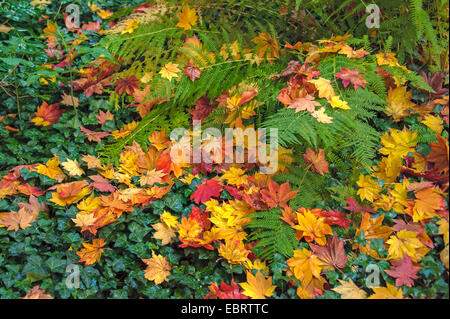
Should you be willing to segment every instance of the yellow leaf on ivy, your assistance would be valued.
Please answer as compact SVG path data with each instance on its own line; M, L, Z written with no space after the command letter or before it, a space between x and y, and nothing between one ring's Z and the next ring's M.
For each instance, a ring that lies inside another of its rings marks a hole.
M239 285L245 290L241 293L253 299L264 299L273 295L273 291L275 290L276 286L272 285L272 277L269 276L266 280L265 276L258 270L255 276L249 271L247 271L247 283L239 283Z
M152 257L148 259L142 259L143 262L147 264L147 268L145 270L145 278L151 281L154 281L156 286L165 281L169 282L168 277L172 268L166 258L161 255L156 255L152 250Z

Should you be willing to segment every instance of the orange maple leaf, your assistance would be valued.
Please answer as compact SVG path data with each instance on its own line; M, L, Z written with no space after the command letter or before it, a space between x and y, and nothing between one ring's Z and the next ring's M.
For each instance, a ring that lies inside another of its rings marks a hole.
M314 152L311 148L307 147L306 152L303 156L306 164L311 164L311 170L323 175L328 171L328 163L325 159L324 149L318 149L318 151Z
M169 281L167 277L170 275L170 271L172 268L170 264L164 256L160 255L156 255L152 250L152 257L148 259L142 259L143 262L147 264L147 268L145 270L145 278L151 281L155 281L155 285L158 285L165 281Z
M270 208L279 207L286 205L289 200L295 197L298 191L291 191L289 183L287 182L281 185L277 184L275 181L271 180L269 184L268 189L261 190L262 199Z
M49 105L44 101L41 106L38 107L36 112L35 113L35 117L30 121L32 122L36 125L41 126L50 126L58 122L60 117L66 110L60 109L59 108L59 103L57 103Z
M104 249L105 248L101 248L105 245L103 238L99 238L101 239L93 239L92 244L87 243L83 243L81 244L85 247L83 249L75 253L80 257L80 258L79 262L85 262L85 266L87 266L96 263L94 262L99 262Z

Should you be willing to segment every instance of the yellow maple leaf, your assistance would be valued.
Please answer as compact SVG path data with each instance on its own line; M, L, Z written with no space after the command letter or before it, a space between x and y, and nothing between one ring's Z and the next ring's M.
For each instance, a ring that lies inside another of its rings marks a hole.
M100 18L104 20L105 20L111 17L113 14L109 9L105 10L103 9L97 12L97 13Z
M449 246L448 243L442 251L441 250L440 257L441 261L445 266L448 270L449 268Z
M381 52L377 54L376 53L377 64L381 66L381 65L398 66L399 66L398 60L395 56L395 53L391 52Z
M443 121L440 116L427 115L424 120L421 121L421 122L435 132L436 134L440 135L443 129L444 129L443 125Z
M121 33L122 34L130 33L130 34L134 32L134 30L138 27L139 23L139 20L137 19L133 19L125 22L125 26Z
M367 295L365 291L356 286L356 284L350 279L347 281L342 280L338 279L341 285L332 289L334 291L340 294L341 295L341 299L366 299Z
M383 157L381 161L380 160L374 168L373 175L377 178L384 181L386 183L394 183L400 173L402 166L402 157L392 154L387 157Z
M155 285L158 285L165 281L169 282L168 277L172 268L170 264L164 256L160 255L156 255L152 249L152 257L148 259L142 259L143 262L146 263L147 267L145 270L145 278L151 281L155 281Z
M272 277L265 278L265 277L259 270L255 276L249 271L246 272L247 278L247 282L238 284L245 290L241 293L253 299L266 299L266 297L271 297L276 286L272 285Z
M105 248L101 248L105 245L103 238L99 238L101 239L93 239L92 244L86 243L82 243L82 244L84 248L77 252L76 253L80 258L79 262L85 262L85 266L94 264L95 262L99 262L104 249Z
M410 153L414 153L417 142L418 131L410 132L406 127L402 130L394 129L390 128L389 132L384 133L380 140L382 145L385 146L378 151L385 155L393 155L397 156L402 157Z
M347 102L343 100L341 100L339 96L332 96L328 101L333 108L338 108L346 110L350 109L350 108Z
M247 257L250 251L246 249L244 244L241 240L225 239L225 244L221 243L218 251L220 256L224 257L231 264L236 264L245 263L248 259Z
M101 206L101 199L98 197L94 197L94 195L92 192L91 196L88 197L77 204L77 208L81 211L87 212L91 212Z
M31 5L35 7L39 7L37 8L41 9L47 6L51 3L51 0L34 0L30 2L30 6Z
M309 80L308 83L313 83L319 93L318 94L320 98L326 98L327 100L331 100L335 95L334 89L333 88L330 83L330 80L323 78L317 78L319 79Z
M409 256L413 262L418 262L425 256L429 249L420 241L416 232L404 230L400 230L396 235L392 235L386 242L386 244L390 245L388 249L388 259L398 260L403 259L405 254Z
M153 236L153 238L160 239L162 243L162 245L166 245L172 243L174 238L176 237L176 234L174 229L172 229L165 224L163 222L152 225L152 228L156 231Z
M221 179L226 180L229 185L236 185L234 186L246 185L248 184L247 175L245 175L245 171L239 168L232 167L228 170L224 170L224 174L222 175Z
M277 43L276 40L271 37L269 33L259 33L259 35L251 40L251 41L257 45L257 50L256 54L261 60L265 57L271 64L274 60L279 58L279 48Z
M166 211L164 211L160 216L161 221L165 224L170 228L173 229L177 229L178 227L179 222L178 221L178 217L174 216L168 212Z
M374 294L369 297L368 299L404 299L402 289L400 288L397 289L396 287L387 283L387 287L373 287Z
M409 115L410 111L414 109L415 105L414 103L410 101L412 95L411 91L407 91L407 87L401 86L393 89L391 88L389 89L387 99L388 104L385 111L387 115L393 118L394 122L398 122Z
M365 176L361 174L358 181L357 180L357 185L361 188L357 191L357 195L359 195L361 199L362 200L366 199L371 202L372 202L378 197L380 192L381 192L381 187L369 176Z
M82 170L78 162L79 161L68 159L66 160L68 161L61 163L61 164L63 168L67 171L68 171L70 176L81 176L85 173L83 169Z
M100 7L99 7L94 3L88 2L88 6L91 11L94 12L100 9Z
M197 18L196 10L194 9L190 9L189 6L185 6L182 8L182 12L178 14L178 17L179 21L177 24L178 27L182 28L186 31L187 30L191 30L192 26L196 25L198 17Z
M323 279L320 275L322 268L322 263L317 256L312 254L310 251L305 248L299 250L294 250L294 256L286 261L288 265L295 277L307 286L314 278L321 280Z
M56 192L53 192L50 201L61 206L69 205L75 203L79 201L92 191L87 182L85 181L76 181L71 183L59 184L54 186L48 189L51 190L56 189Z
M177 78L179 77L178 74L180 71L180 69L178 69L178 64L175 64L171 62L170 62L163 66L162 68L160 72L159 72L163 78L165 78L169 80L170 82L172 79L173 78Z
M304 209L301 213L297 213L298 225L292 227L298 231L297 235L297 239L305 238L305 240L309 242L314 241L323 246L326 244L326 234L331 235L332 233L331 227L325 223L325 218L316 218L314 214L308 209Z
M37 173L44 175L53 179L55 179L59 182L62 182L66 177L66 176L63 172L59 166L60 162L58 156L55 154L53 158L48 160L45 165L43 164L39 164L36 168Z
M443 219L442 219L437 222L437 223L439 226L438 230L438 234L443 235L444 242L447 246L449 242L449 223L447 220Z

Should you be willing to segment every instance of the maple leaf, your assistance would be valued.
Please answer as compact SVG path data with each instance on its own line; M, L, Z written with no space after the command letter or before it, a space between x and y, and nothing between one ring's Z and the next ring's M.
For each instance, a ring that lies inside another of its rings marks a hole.
M348 197L346 198L347 204L349 206L342 207L352 212L371 213L376 214L377 212L377 211L370 207L366 206L359 206L355 199L351 198L352 197Z
M202 120L208 116L213 110L217 108L218 104L211 104L209 98L206 96L202 96L194 103L196 107L194 108L196 109L188 111L192 114L192 119L195 120Z
M216 197L216 198L220 197L220 194L222 190L222 186L217 179L213 179L207 180L208 179L203 179L202 183L197 186L196 190L192 194L190 198L197 204L206 202L212 197Z
M310 242L314 240L320 245L326 245L326 234L332 234L331 227L325 223L325 219L321 217L317 218L309 209L300 208L297 213L298 224L292 227L297 230L297 239L305 238L306 241Z
M292 258L291 258L286 261L289 268L297 279L301 281L306 286L313 281L313 278L318 279L322 279L320 275L322 268L321 269L322 263L318 258L318 257L305 248L300 249L302 250L294 250L294 254Z
M443 219L441 219L437 224L439 225L438 232L438 234L443 235L444 242L447 246L449 242L449 223L447 220Z
M426 116L424 120L421 121L421 122L432 130L438 135L440 135L442 132L444 128L443 124L443 120L438 116L434 116L429 114L429 115Z
M404 230L400 230L397 234L390 237L386 242L386 244L390 245L388 249L388 259L400 260L404 258L407 253L413 262L419 262L429 249L425 247L423 243L417 238L418 234L415 232Z
M81 227L81 232L88 231L92 233L94 235L96 235L97 231L97 229L95 225L96 221L96 218L94 217L94 213L77 213L76 218L72 218L72 220L75 224L76 226Z
M162 68L160 72L159 72L163 78L165 78L169 80L170 82L172 79L173 78L177 78L179 77L178 74L180 71L178 68L178 64L175 64L171 62L170 62L163 66Z
M325 107L323 107L319 109L312 112L311 115L315 118L316 118L318 122L326 124L332 123L333 118L329 116L325 113Z
M91 186L98 190L102 192L113 192L117 189L112 185L110 184L108 180L103 177L99 175L93 175L88 177L94 182L89 185Z
M18 205L21 209L25 209L28 212L32 214L36 217L40 214L38 213L43 211L45 212L49 211L47 206L44 202L40 203L37 198L33 195L31 194L29 198L29 203L18 203Z
M366 176L361 174L358 181L357 180L357 185L361 188L357 191L357 195L359 195L361 199L362 200L366 199L371 202L373 202L378 196L381 191L381 187L378 185L376 181L372 180L370 176Z
M58 122L61 115L67 110L59 109L59 103L57 103L49 105L44 101L41 106L38 107L36 112L35 113L35 117L30 121L32 122L36 125L41 126L50 126Z
M402 290L401 288L397 289L395 286L391 285L387 282L387 287L373 287L374 294L369 297L368 299L404 299Z
M85 24L80 28L83 30L95 32L98 32L101 28L100 22L96 21L98 22L90 22L86 24Z
M220 284L220 288L216 283L212 284L208 287L210 291L205 297L205 299L248 299L248 297L242 294L237 283L233 280L232 281L230 286L223 282Z
M438 170L442 174L447 174L449 169L449 147L448 143L441 135L437 135L437 143L429 143L432 149L430 153L426 156L427 161L434 164L434 168Z
M15 212L13 211L9 213L4 215L0 215L0 226L7 227L7 230L11 230L18 231L19 228L24 229L31 226L31 223L37 220L37 215L27 211L24 207Z
M410 101L412 94L410 91L408 92L406 87L399 86L401 87L391 88L389 89L387 99L388 104L385 111L387 115L393 118L394 122L398 122L409 115L409 111L414 109L415 104Z
M328 239L328 240L325 246L318 246L313 244L309 244L313 254L317 255L318 258L324 263L323 268L325 270L334 270L334 268L344 268L347 263L347 258L345 255L343 240L339 241L339 240L335 234L332 239Z
M127 94L131 95L134 93L135 89L139 89L139 79L134 76L128 76L124 79L122 78L117 80L115 83L115 87L116 85L115 91L119 93L121 95L126 92Z
M328 100L332 98L335 94L334 90L330 83L330 80L323 78L319 78L314 80L309 80L308 83L313 83L317 90L318 90L319 94L318 94L320 98L324 98Z
M346 110L350 109L350 108L347 102L342 100L341 100L339 96L333 96L328 101L333 108L338 108Z
M436 189L432 187L433 188L426 188L415 192L416 199L412 210L412 215L414 223L415 222L435 217L437 216L436 211L442 209L445 205L445 201L443 197L441 197Z
M178 27L182 28L186 31L191 30L193 26L197 24L197 20L198 18L195 9L190 9L189 6L183 6L182 11L182 12L178 14L178 18L179 20L177 24Z
M282 220L287 223L292 227L294 227L297 221L297 216L295 212L294 213L291 207L286 205L281 209L282 215L280 218Z
M365 291L356 286L356 284L350 279L347 281L343 281L345 280L338 279L341 285L332 289L331 290L335 291L341 295L341 299L366 299L367 295Z
M74 106L72 107L77 108L79 104L79 99L68 94L64 93L62 97L63 101L62 99L61 103L68 106Z
M134 32L134 30L138 28L139 24L139 19L133 19L125 22L125 26L121 33L122 34L130 33L130 34Z
M36 168L37 173L47 176L53 179L55 179L59 182L61 182L67 177L59 167L60 162L59 157L55 154L53 158L48 160L45 165L43 164L39 164Z
M176 235L175 231L164 223L158 223L151 226L156 232L154 233L153 238L160 239L162 245L166 245L172 243L174 237L175 239Z
M101 161L97 157L90 155L83 155L82 158L83 161L88 165L88 169L99 168L101 167Z
M163 177L167 174L160 170L153 169L148 171L145 174L140 177L140 185L142 186L146 185L150 185L150 186L156 183L163 183Z
M412 262L410 257L406 253L402 260L392 261L392 269L384 271L392 277L396 278L395 285L400 286L406 285L404 286L410 287L414 286L414 279L418 279L417 273L420 269L420 267L415 267Z
M353 84L355 91L361 85L364 89L367 82L364 78L364 76L359 73L359 69L357 67L356 69L344 68L341 67L341 72L334 73L335 77L341 79L344 87L345 88L347 87L349 83Z
M112 133L106 132L98 132L92 131L88 129L81 126L80 127L80 131L87 137L89 141L100 142L102 138L109 136Z
M45 289L40 289L40 286L38 285L36 286L35 286L27 292L27 294L21 299L55 299L50 295L45 293Z
M252 42L256 44L257 46L257 53L256 51L257 56L261 59L265 57L266 55L267 60L271 63L272 63L274 59L278 59L279 57L279 48L277 43L275 39L272 38L269 33L259 33L258 36L252 39Z
M76 160L67 159L67 161L60 164L66 171L68 171L70 176L81 176L85 173L83 169L82 170L79 164Z
M270 208L277 207L281 207L287 204L288 201L295 197L298 191L291 191L290 188L289 181L281 185L277 184L274 180L270 180L269 184L268 189L261 190L262 199Z
M165 281L169 281L167 277L170 275L170 271L172 268L170 264L164 256L155 254L152 249L152 257L148 259L142 259L143 262L146 263L147 267L145 270L145 278L151 281L155 281L155 285L158 285Z
M99 110L99 114L97 115L95 115L98 120L98 124L102 125L103 126L106 122L108 120L112 120L114 119L114 115L109 112L111 111L107 110L107 112L103 112L102 110Z
M362 221L358 230L357 229L357 234L360 234L361 231L363 231L366 239L379 239L381 238L385 240L390 236L394 229L388 226L382 225L384 219L384 215L380 215L379 217L371 218L371 215L368 213L363 213Z
M190 63L184 67L184 74L189 77L192 82L193 82L198 78L200 77L201 73L200 69L195 65L191 63Z
M310 95L306 95L305 97L300 97L295 99L287 108L293 109L297 112L295 113L306 110L311 113L315 111L315 106L319 106L322 105L318 102L314 101L314 97Z
M88 186L88 183L85 181L76 181L71 183L59 184L49 188L50 191L56 189L57 191L52 193L52 198L49 200L61 206L69 205L77 202L91 192L91 190Z
M239 285L245 290L241 293L253 299L266 299L266 297L271 297L276 287L272 285L272 277L269 276L266 280L265 276L258 270L255 276L249 271L246 271L247 279L247 283L239 283Z
M352 222L351 220L347 219L346 218L346 214L337 210L329 210L331 211L320 210L320 211L316 213L316 212L312 211L315 216L317 217L321 217L325 218L325 222L329 225L337 225L343 227L347 229Z
M100 18L104 20L106 20L112 16L114 14L108 9L104 10L102 9L97 12L97 13Z
M80 258L79 262L85 262L85 266L91 265L95 263L95 262L99 262L104 249L105 242L104 242L103 238L99 238L101 239L93 239L92 244L86 243L82 243L82 244L84 248L77 252L76 253Z
M324 149L318 149L317 153L312 150L309 146L306 150L306 152L303 156L306 164L311 164L311 170L323 175L328 171L328 163L325 159Z

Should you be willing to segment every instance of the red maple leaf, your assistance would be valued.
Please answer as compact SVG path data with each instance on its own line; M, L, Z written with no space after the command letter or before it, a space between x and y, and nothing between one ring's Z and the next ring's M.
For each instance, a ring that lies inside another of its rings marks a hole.
M113 192L117 189L112 185L110 184L108 180L103 177L99 175L88 176L94 182L89 185L91 186L98 190L102 192Z
M341 72L338 72L334 74L336 77L342 79L343 84L345 89L347 87L349 83L353 84L355 90L360 86L364 87L365 89L365 83L368 83L367 82L362 74L359 74L359 70L358 68L354 69L344 68L341 67Z
M370 207L364 206L359 206L355 199L351 198L352 197L348 197L346 198L348 206L342 207L352 212L359 212L364 213L366 212L375 214L378 212Z
M210 217L208 212L204 211L199 208L193 205L191 215L190 213L189 218L191 218L197 221L204 230L209 230L211 227L211 221L209 220L209 216Z
M414 279L418 279L417 273L420 269L420 267L415 267L407 253L402 260L392 260L392 266L391 270L386 270L384 271L392 277L396 279L395 284L397 287L401 286L405 286L410 287L414 286Z
M339 268L344 268L347 263L347 258L345 255L345 251L342 239L340 242L338 238L335 234L331 240L329 237L325 246L320 246L313 244L309 244L313 254L317 256L323 262L332 267Z
M233 279L230 286L223 282L220 285L220 289L219 286L215 283L210 285L209 290L210 288L210 292L206 297L205 295L205 299L246 299L250 298L242 294L237 284Z
M328 163L325 159L324 149L318 149L318 151L314 152L311 148L307 147L306 152L303 156L306 164L311 164L311 170L323 175L328 171Z
M192 194L190 198L197 204L206 202L212 197L219 197L222 190L222 185L219 184L218 180L214 179L207 180L206 178L202 180L202 184L198 185L196 190Z
M429 155L427 155L426 159L434 164L434 168L440 172L438 173L447 173L449 169L449 148L448 143L441 135L437 135L437 143L430 143L432 150Z
M271 180L269 184L268 189L261 190L262 199L270 208L277 207L281 207L285 205L291 199L295 197L298 191L291 191L289 183L287 182L281 185L277 184L275 181Z
M184 74L189 77L192 82L194 82L196 79L200 77L201 73L200 69L195 65L191 63L187 64L184 69Z
M329 211L321 210L316 214L315 212L316 217L321 217L325 218L325 223L329 224L330 225L335 225L343 227L347 229L352 222L351 220L347 219L346 218L346 214L337 210L331 210Z
M115 90L117 92L121 95L126 92L127 94L132 95L134 92L134 90L139 88L139 79L134 76L128 76L124 79L120 79L115 82L116 87Z
M188 111L193 115L192 119L195 120L202 120L208 116L218 105L216 104L211 104L209 98L206 96L201 96L195 103L195 108L196 109Z

